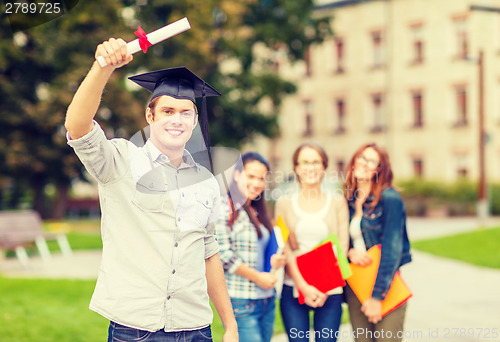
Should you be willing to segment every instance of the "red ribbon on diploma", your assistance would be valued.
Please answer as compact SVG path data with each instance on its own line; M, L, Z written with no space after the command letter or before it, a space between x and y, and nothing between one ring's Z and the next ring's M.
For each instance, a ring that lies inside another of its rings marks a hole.
M149 46L151 46L153 45L149 42L145 32L144 31L140 26L138 26L138 30L134 32L139 38L139 45L144 53L146 53Z

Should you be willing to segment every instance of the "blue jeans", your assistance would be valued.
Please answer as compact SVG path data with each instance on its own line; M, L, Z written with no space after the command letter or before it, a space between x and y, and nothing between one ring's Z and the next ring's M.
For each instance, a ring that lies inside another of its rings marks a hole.
M310 334L314 333L316 342L336 342L336 333L339 329L342 312L342 294L330 295L322 307L317 308L313 308L305 304L299 304L298 299L293 296L293 288L284 284L281 296L280 307L283 322L290 342L309 342L309 338ZM309 333L310 325L309 313L312 309L314 312L314 331Z
M231 298L234 313L238 326L239 342L270 342L273 334L275 315L275 296L263 299L241 299Z
M166 332L163 330L159 330L155 332L151 332L127 327L111 321L109 326L108 335L108 342L176 342L180 341L187 342L212 342L211 331L210 326L197 330L190 331Z

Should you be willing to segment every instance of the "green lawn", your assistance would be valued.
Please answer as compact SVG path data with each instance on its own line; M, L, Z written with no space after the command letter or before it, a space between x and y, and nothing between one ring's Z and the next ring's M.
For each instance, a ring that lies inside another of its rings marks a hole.
M0 277L0 330L1 342L73 342L104 341L107 335L108 321L87 308L95 285L95 281L34 279L21 279ZM224 331L219 318L214 310L214 321L212 326L214 341L221 341ZM284 331L282 326L281 318L277 309L277 319L275 323L275 333L280 333Z
M82 281L35 279L13 279L0 277L0 334L2 342L75 342L102 341L106 339L108 322L104 318L88 309L89 302L95 283L94 281Z
M102 242L100 234L96 233L75 233L71 232L66 234L70 245L73 250L85 250L98 249L102 249ZM55 250L56 252L59 248L56 241L49 241L48 244L50 251Z
M500 226L499 228L483 229L478 229L474 231L446 237L412 242L412 248L439 256L463 261L472 264L492 268L500 269Z
M3 278L0 274L0 341L5 342L70 342L105 341L107 334L108 321L87 308L95 285L95 281ZM101 249L102 245L97 220L68 222L51 224L45 228L52 231L57 230L65 231L71 246L74 250ZM214 341L221 341L224 331L219 318L214 309L214 321L212 326ZM278 300L274 333L284 333L279 307ZM59 249L56 242L49 242L49 249L57 251ZM349 322L348 313L345 309L342 322ZM36 249L31 249L30 253L36 253Z
M83 250L102 249L102 242L100 234L91 232L87 233L70 232L66 234L67 238L72 250ZM60 252L60 249L56 240L46 241L50 251ZM25 247L26 250L29 255L38 255L38 252L36 248L34 243ZM5 252L6 257L15 257L15 254L13 250Z

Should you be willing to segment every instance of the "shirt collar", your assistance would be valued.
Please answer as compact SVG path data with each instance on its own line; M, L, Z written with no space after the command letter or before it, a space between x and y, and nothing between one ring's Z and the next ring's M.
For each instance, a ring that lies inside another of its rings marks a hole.
M162 163L169 163L170 161L169 157L164 154L152 143L149 138L144 146L149 153L151 160L155 162ZM189 167L196 167L199 171L199 165L195 161L191 154L184 148L183 157L183 161L179 167L179 169Z

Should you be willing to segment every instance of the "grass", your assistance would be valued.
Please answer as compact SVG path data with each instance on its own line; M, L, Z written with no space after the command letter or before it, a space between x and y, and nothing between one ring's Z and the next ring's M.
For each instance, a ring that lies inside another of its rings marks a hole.
M30 279L5 278L0 275L0 327L1 342L51 342L55 341L62 342L99 341L106 340L109 321L89 309L88 305L94 289L95 281L72 280ZM99 220L87 220L83 221L50 222L45 224L45 228L49 231L61 231L65 233L73 250L102 249L102 243L99 231ZM214 341L221 341L224 331L222 324L214 308L214 320L212 326ZM276 318L274 328L274 334L285 333L279 309L279 301L277 301ZM48 241L50 250L58 251L59 247L55 241ZM344 310L342 322L348 322L348 311ZM34 248L28 252L37 253Z
M88 309L88 306L96 281L35 279L0 278L0 323L0 334L2 342L72 342L103 341L107 335L107 329L109 322L98 314ZM221 341L224 332L222 324L214 308L214 320L212 326L214 341ZM278 309L275 325L275 334L284 332Z
M73 250L87 250L102 249L102 242L100 234L96 233L75 233L71 232L65 234L72 249ZM58 253L60 249L56 241L52 240L51 241L47 241L47 245L50 251ZM25 247L28 255L39 255L34 243ZM15 253L13 250L5 251L5 257L15 257Z
M70 245L73 250L85 250L102 249L102 242L100 234L94 233L67 233L66 235L68 239ZM56 241L47 241L50 250L58 251L59 249Z
M88 309L89 302L95 283L94 281L53 280L43 279L13 279L0 277L0 322L0 334L2 342L28 342L32 341L43 342L72 342L101 341L105 339L108 323L106 319Z
M465 233L435 239L423 240L412 242L412 248L439 256L458 260L475 265L496 269L500 269L500 227L488 229L480 229Z

